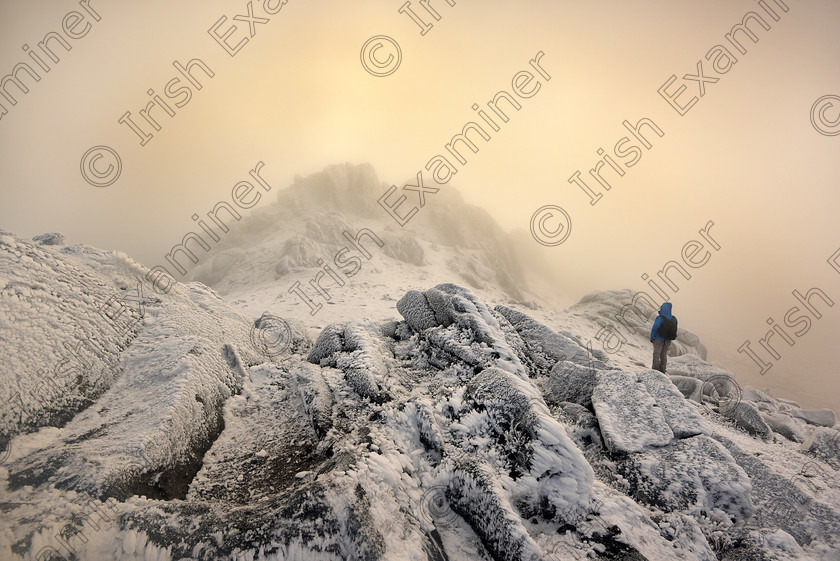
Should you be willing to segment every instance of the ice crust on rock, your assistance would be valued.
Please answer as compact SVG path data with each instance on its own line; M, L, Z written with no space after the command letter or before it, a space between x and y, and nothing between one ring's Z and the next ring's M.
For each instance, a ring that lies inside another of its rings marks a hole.
M736 425L746 431L750 434L765 439L772 438L773 431L763 418L756 406L749 402L743 401L734 404L725 408L725 415L734 421Z
M700 434L710 434L711 430L694 407L683 396L665 374L650 369L632 373L617 371L603 371L598 373L597 382L592 392L592 404L597 417L606 446L611 452L619 454L635 453L654 447L666 446L675 438L685 438Z
M698 412L696 408L687 401L668 377L663 373L653 370L643 370L638 373L638 377L647 390L662 409L669 427L677 438L685 438L701 434L710 434L711 430Z
M672 382L683 395L686 399L690 399L695 402L702 403L703 399L702 400L704 386L704 382L697 378L667 373Z
M719 443L704 435L678 440L671 446L649 450L629 456L619 464L623 475L631 482L634 496L644 503L656 506L668 512L677 510L698 517L702 514L725 525L742 524L752 516L754 509L750 496L752 485L750 479L728 451Z
M665 413L635 374L619 371L601 372L592 394L592 402L606 446L612 452L621 454L639 452L649 448L665 446L673 439L674 435L665 417Z
M832 427L837 423L835 415L833 411L828 409L812 410L805 410L800 408L790 409L790 414L793 416L803 420L812 425L827 427Z
M562 361L555 364L550 373L548 381L544 385L545 398L549 403L570 402L577 403L591 410L593 409L592 400L592 393L598 382L598 372L589 366L584 366L568 361Z
M602 362L606 358L606 354L601 350L590 351L584 347L580 340L554 331L523 313L502 305L494 307L496 311L509 321L526 344L527 353L533 362L543 371L548 371L556 364L563 361L590 365L594 368L604 369L608 367Z
M415 290L409 290L397 303L397 309L411 328L416 331L421 332L439 325L434 311L429 304L425 296L422 292Z

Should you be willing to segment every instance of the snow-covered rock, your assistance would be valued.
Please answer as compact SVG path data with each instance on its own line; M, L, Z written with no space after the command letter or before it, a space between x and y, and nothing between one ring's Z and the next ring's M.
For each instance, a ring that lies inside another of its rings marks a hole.
M804 425L801 421L797 421L790 415L780 412L760 412L761 417L774 432L780 434L789 440L799 443L804 442L806 431Z
M43 245L66 245L67 241L64 235L60 233L55 232L51 233L47 233L43 234L33 237L33 241Z
M793 416L803 420L812 425L827 427L833 427L836 423L836 418L834 412L828 409L812 410L806 410L799 408L795 409L791 409L789 413Z
M598 383L592 392L592 402L605 443L611 452L619 454L636 453L652 447L660 447L669 444L674 435L665 417L665 413L648 391L636 374L618 371L609 371L598 374Z
M551 371L548 381L544 384L545 400L550 403L573 402L592 410L592 393L598 382L598 372L589 366L583 366L570 361L562 361L555 364Z
M756 406L749 402L739 402L725 408L724 412L727 417L733 420L738 427L746 431L750 434L765 439L772 438L773 431L763 418Z
M578 305L572 321L535 321L515 303L493 304L465 287L445 282L423 290L407 290L382 322L360 317L324 321L316 339L305 324L262 310L242 316L201 283L178 284L165 294L150 290L131 300L147 270L124 256L87 247L32 242L4 232L0 234L0 320L4 334L0 350L13 368L2 368L0 391L20 402L20 410L4 411L4 438L15 437L0 459L0 559L54 559L389 561L613 559L710 561L754 554L785 559L829 558L840 549L837 431L793 417L799 405L750 393L757 416L784 415L794 427L814 429L798 451L785 441L766 441L733 429L724 416L741 393L727 390L734 376L698 358L703 345L688 331L675 350L693 355L673 357L674 379L589 345L597 336L578 319L621 309L621 292ZM259 263L292 276L341 242L352 219L376 211L373 176L352 166L337 167L315 181L297 181L313 193L284 199L290 205L255 217L232 240L264 235L275 243ZM309 197L337 200L361 189L371 200L342 202L347 215L327 214L302 225L303 238L276 231L276 217L294 218ZM230 282L237 262L254 257L249 250L226 247L204 272ZM27 391L51 361L64 365L55 387L42 397ZM472 243L448 210L436 243ZM396 242L389 263L419 262L417 247ZM511 256L501 253L499 275L514 280ZM119 339L110 334L115 319L135 319ZM87 348L53 344L50 338L88 341ZM486 283L491 275L478 264L465 267ZM423 259L434 259L432 244L419 238ZM639 332L627 349L646 347L645 334ZM62 362L74 347L84 362ZM688 393L683 392L683 380L697 381Z
M673 383L685 398L699 403L703 403L703 395L704 383L701 379L686 376L674 375L669 374L669 377Z
M653 370L642 370L636 374L639 379L664 413L666 421L677 438L685 438L701 434L711 434L711 430L697 411L696 407L687 401L667 376L660 372Z
M425 254L423 248L414 237L408 236L392 236L386 235L384 238L383 252L387 255L399 261L417 266L421 266L425 264Z
M602 360L607 356L600 350L590 352L579 339L552 330L523 313L508 307L500 305L494 309L511 323L526 344L527 352L532 361L543 370L549 370L560 361L568 361L579 364L588 364L596 360L598 368L605 368Z
M802 444L802 449L819 458L823 459L828 462L837 469L840 469L840 429L834 428L817 428L811 432Z
M423 293L416 290L409 290L397 303L397 309L411 328L416 331L421 332L436 326L439 324L434 311Z
M630 455L619 463L621 472L631 483L633 496L643 502L660 508L667 512L677 510L698 518L704 517L728 526L745 522L752 516L754 509L750 496L752 485L749 477L724 447L709 437L702 435L677 441L671 446L647 450L641 453Z

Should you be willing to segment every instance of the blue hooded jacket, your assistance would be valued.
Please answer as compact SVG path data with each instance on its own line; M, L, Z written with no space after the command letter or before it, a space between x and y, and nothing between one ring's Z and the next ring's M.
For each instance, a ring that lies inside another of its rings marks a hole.
M653 325L651 332L650 338L651 342L655 339L660 341L664 341L665 339L659 335L658 331L663 322L662 316L669 319L674 316L671 315L672 305L669 301L662 304L662 305L659 311L660 316L657 317Z

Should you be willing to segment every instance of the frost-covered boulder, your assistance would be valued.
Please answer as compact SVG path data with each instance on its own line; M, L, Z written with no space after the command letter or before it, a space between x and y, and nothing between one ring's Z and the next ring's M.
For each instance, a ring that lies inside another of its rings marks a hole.
M707 362L694 355L683 355L669 359L667 375L672 376L680 376L694 378L702 382L699 391L700 402L710 401L713 405L723 409L731 407L742 400L742 390L733 373L719 365ZM697 392L696 385L692 387L692 392Z
M597 371L587 366L581 365L568 361L562 361L555 364L544 387L546 401L550 403L571 402L579 404L592 411L592 393L598 382L598 375Z
M792 400L781 398L776 398L776 401L780 404L782 408L797 408L801 409L802 408L800 404Z
M669 359L668 362L667 374L673 376L675 375L692 377L706 382L720 377L734 380L734 374L730 371L717 364L708 362L694 355L681 355ZM737 390L741 390L740 385Z
M840 469L840 429L834 428L823 428L822 427L813 430L808 436L802 444L801 449L819 458L823 459L832 465L836 469Z
M135 494L167 498L182 497L203 456L224 426L222 411L225 401L240 391L247 376L243 355L253 362L260 360L249 339L249 322L231 310L206 287L192 283L184 288L186 299L175 296L145 309L147 326L121 354L122 374L98 400L97 405L74 416L63 429L60 445L33 453L11 465L10 482L13 487L36 484L47 479L58 488L123 499Z
M453 510L463 516L486 545L495 559L506 561L516 561L533 558L541 551L525 528L519 515L507 498L505 492L496 477L479 463L465 462L455 468L448 492Z
M723 556L723 561L736 561L742 559L748 559L782 561L796 561L804 559L814 559L814 557L807 555L803 549L797 542L795 538L783 530L778 528L766 529L748 531L745 536L739 539L737 547Z
M669 377L678 390L682 393L685 398L702 404L702 399L704 382L696 378L686 376L674 375L669 375Z
M669 427L677 438L685 438L701 434L711 434L712 430L698 413L696 408L687 401L665 374L654 370L644 370L637 373L638 378L662 410Z
M397 308L412 328L419 331L438 326L447 327L455 323L462 327L471 329L476 340L488 344L493 344L501 334L498 323L484 303L479 300L467 289L451 283L445 283L429 289L424 292L410 291L398 302Z
M737 426L754 436L764 439L768 439L772 438L773 431L763 418L759 410L751 402L739 402L721 410L725 415L734 421Z
M742 389L742 400L758 403L765 403L770 404L774 409L778 409L779 402L774 398L765 392L748 385Z
M120 355L143 327L143 311L157 298L146 285L137 285L145 272L140 266L123 255L91 249L42 244L0 230L0 354L4 358L0 385L0 443L21 432L29 432L45 426L61 426L104 394L121 374Z
M368 322L363 323L354 321L346 325L344 333L344 352L336 356L335 367L342 370L351 387L361 396L378 403L390 399L389 395L380 385L386 381L388 371L383 359L382 336L376 326Z
M32 240L42 245L49 245L54 246L67 244L66 238L63 234L56 232L52 232L39 235L32 238Z
M445 283L405 299L402 307L407 324L409 316L414 324L421 328L431 318L424 308L422 296L435 317L436 326L420 332L423 338L429 342L429 358L433 363L450 361L453 357L476 369L494 366L527 378L527 370L506 340L502 327L491 311L468 289L449 283Z
M342 370L351 387L361 396L380 403L390 397L380 386L387 379L387 367L382 359L383 335L380 328L370 322L351 321L346 324L333 324L324 329L317 339L307 359L310 363L334 367Z
M344 324L331 324L322 330L315 342L308 356L307 360L311 363L316 364L320 364L323 360L328 359L336 353L341 352L344 348Z
M333 425L332 416L335 400L331 389L324 379L321 369L310 364L301 362L293 371L297 385L298 395L311 425L313 431L318 438L323 438Z
M574 520L580 516L591 498L594 476L591 468L559 422L551 416L544 402L531 384L516 374L497 368L490 368L481 372L470 380L464 393L464 399L480 416L471 421L488 427L490 432L498 441L499 448L507 459L511 476L522 478L523 484L536 494L532 496L533 505L551 519Z
M446 326L450 322L471 330L475 339L488 345L494 345L499 342L504 342L499 324L487 306L468 289L452 283L444 283L426 291L427 298L441 325Z
M744 386L742 393L742 400L750 402L757 408L766 413L773 413L780 411L812 425L827 427L833 427L836 423L836 417L834 412L828 409L812 410L805 410L797 403L793 401L776 398L761 390L748 386Z
M457 316L455 305L450 291L444 292L437 287L433 287L424 292L428 304L435 316L436 323L441 326L446 327L452 324Z
M593 445L603 447L603 442L599 428L597 418L590 410L580 404L569 402L562 402L551 408L555 415L564 425L569 435L582 450L584 450Z
M411 328L417 332L421 332L431 328L437 326L438 322L434 311L429 304L425 296L422 292L415 290L409 290L397 303L397 309Z
M552 330L523 313L503 305L495 306L495 310L511 323L527 345L528 351L534 361L548 368L561 361L569 361L579 364L589 364L596 361L598 368L604 368L602 361L606 359L606 355L600 350L591 353L578 339L561 334Z
M300 354L308 352L312 348L313 344L307 329L299 320L288 320L265 311L254 323L254 327L251 332L252 343L265 357L270 358L289 353L294 354Z
M794 442L801 443L804 441L806 432L801 421L797 421L791 416L783 412L761 412L761 417L773 431Z
M522 391L522 387L517 379L511 376L508 372L495 368L488 368L478 374L467 384L464 397L487 411L500 433L506 432L514 428L523 432L531 439L536 435L536 413L532 408L528 395Z
M702 435L677 441L666 447L649 449L638 454L631 455L619 462L621 473L631 484L631 494L640 501L657 507L667 512L680 511L699 519L702 515L725 526L746 522L753 514L754 508L751 498L752 483L746 473L723 446L711 438Z
M665 446L675 437L665 417L665 413L635 374L619 371L605 371L600 374L592 395L592 404L599 423L603 439L610 452L619 454L636 453L652 447Z
M674 438L684 438L700 434L711 434L711 429L695 409L680 393L667 376L657 371L644 370L634 373L611 371L602 371L598 374L597 383L592 393L592 402L607 447L614 453L634 453L653 446L664 446Z
M87 428L108 426L104 456L120 456L135 438L126 438L132 422L147 429L171 415L176 420L168 434L161 434L161 464L175 457L189 464L191 452L205 446L218 426L221 403L241 386L241 361L253 363L263 360L249 340L250 322L218 297L210 288L194 283L173 285L164 293L146 278L148 270L120 253L103 251L88 247L40 244L3 232L0 236L0 352L4 357L3 375L0 379L0 397L5 405L0 414L0 441L47 426L77 426L71 423L80 412L87 412ZM80 462L67 472L77 477L75 469L97 456L95 443L82 443L63 451ZM128 459L124 459L91 475L101 481L119 479ZM86 411L94 402L116 400L111 390L117 383L127 403L112 403L99 414ZM46 454L32 464L47 460ZM159 382L158 393L150 388ZM135 399L133 391L143 394Z
M803 420L812 425L827 427L833 427L836 423L836 418L834 412L828 409L813 410L795 409L791 409L790 414L793 416Z
M572 424L578 424L593 427L597 427L597 419L591 410L577 403L571 402L562 402L551 405L551 410L555 412L559 419L565 423Z

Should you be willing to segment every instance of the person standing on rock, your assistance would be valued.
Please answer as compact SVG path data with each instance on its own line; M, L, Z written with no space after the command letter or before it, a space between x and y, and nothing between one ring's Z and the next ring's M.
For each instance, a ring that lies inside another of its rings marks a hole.
M652 369L665 373L667 364L667 354L672 340L676 339L677 335L677 318L671 314L672 306L671 302L664 302L659 310L659 314L654 323L651 331L650 340L654 344Z

